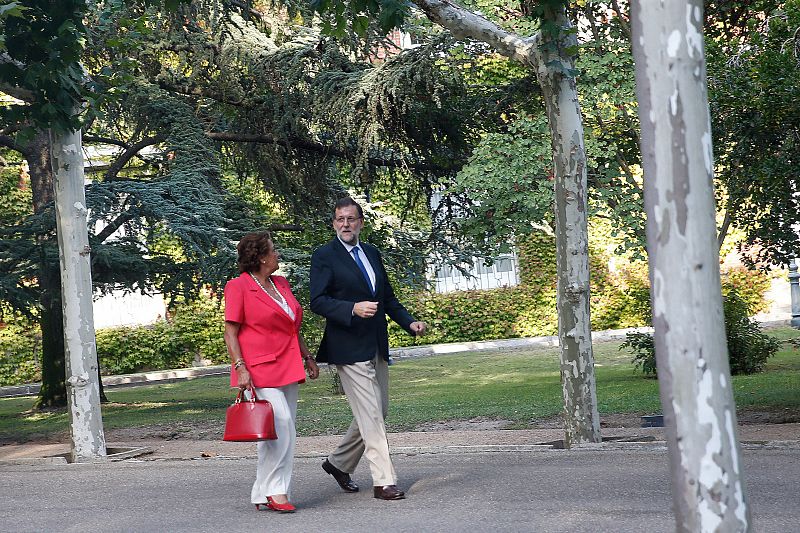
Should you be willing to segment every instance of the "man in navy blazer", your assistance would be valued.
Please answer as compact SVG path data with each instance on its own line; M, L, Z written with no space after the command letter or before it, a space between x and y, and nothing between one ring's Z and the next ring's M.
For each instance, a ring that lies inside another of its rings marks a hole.
M364 223L362 207L349 196L336 202L333 221L336 238L316 250L312 256L310 282L311 310L326 318L326 327L316 360L335 365L353 414L354 419L339 445L323 463L323 469L335 478L346 492L358 492L358 487L350 477L363 454L367 458L373 479L373 497L386 500L402 499L406 495L396 487L397 478L390 456L384 420L388 411L388 338L386 314L412 335L423 335L427 324L415 320L397 299L391 286L378 249L371 245L359 241L359 235Z

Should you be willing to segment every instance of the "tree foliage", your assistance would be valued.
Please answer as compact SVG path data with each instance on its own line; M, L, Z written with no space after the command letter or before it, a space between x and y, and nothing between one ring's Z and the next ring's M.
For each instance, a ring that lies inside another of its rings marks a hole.
M750 317L752 310L747 301L740 296L735 288L728 286L723 301L724 318L730 370L733 375L758 373L763 370L768 359L776 354L780 346L780 341L762 332L758 323ZM626 339L620 346L620 350L627 349L634 353L633 364L646 375L657 376L657 369L654 338L652 334L643 332L626 333Z
M65 0L57 2L38 0L21 0L5 5L3 11L2 32L3 38L0 47L0 79L5 90L10 90L13 96L20 96L29 101L25 104L13 104L0 107L0 119L5 124L25 124L29 127L40 129L54 128L60 130L77 129L79 125L78 117L74 115L74 103L84 100L88 93L85 72L79 63L86 44L84 20L87 2L81 0Z
M48 190L46 127L72 129L83 123L84 141L97 169L88 188L93 277L97 289L158 290L170 297L193 295L206 283L219 284L233 274L233 246L243 232L265 227L308 229L299 238L278 238L291 272L302 274L310 247L328 238L330 201L350 187L366 192L380 180L405 188L408 203L426 197L438 177L451 174L468 152L469 120L450 120L460 109L458 72L441 69L437 59L443 43L420 48L376 66L293 17L297 10L222 1L171 2L120 0L52 6L30 0L3 12L2 31L7 43L19 43L33 31L50 31L49 39L32 39L30 49L3 55L2 91L23 98L5 101L0 144L24 155L30 165L33 190ZM61 335L57 275L58 255L54 245L53 211L45 195L35 211L5 224L0 235L0 298L42 319L45 359L64 358L56 339ZM51 72L28 68L24 61L36 61L35 50L48 52L58 31L73 40ZM393 245L409 246L401 228L373 233ZM65 5L81 8L72 15L81 25L53 26ZM59 104L78 100L90 104L82 116L65 115ZM235 191L252 190L253 182L267 190L268 202ZM57 364L49 375L64 375ZM395 263L408 268L408 260Z
M800 97L800 44L797 36L800 25L800 2L782 2L781 9L769 12L747 10L737 19L740 31L734 32L730 39L712 41L709 46L709 86L715 146L717 150L717 176L724 183L718 199L732 225L744 231L745 258L756 264L785 264L796 255L800 242L797 231L800 209L800 182L797 177L800 130L800 116L796 103Z

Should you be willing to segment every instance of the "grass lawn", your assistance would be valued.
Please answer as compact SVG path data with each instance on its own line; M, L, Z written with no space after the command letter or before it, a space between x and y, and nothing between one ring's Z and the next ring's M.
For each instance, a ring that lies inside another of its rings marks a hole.
M512 352L488 352L445 355L397 361L391 368L389 430L394 431L413 430L430 423L463 421L478 418L510 421L510 428L528 428L561 412L562 402L557 349L532 349ZM209 427L214 439L220 435L225 409L235 397L226 377L211 377L169 384L110 390L106 392L111 403L103 406L104 428ZM645 378L632 367L630 353L618 350L619 342L595 344L597 392L600 414L652 414L660 411L657 380ZM766 371L755 375L734 377L734 389L739 408L771 410L786 409L800 410L800 350L785 342L780 352L768 362ZM344 431L352 418L345 397L334 394L331 375L323 370L321 378L302 386L298 415L298 430L301 435L337 434ZM0 399L0 443L44 439L65 439L68 429L68 416L64 411L30 412L34 398ZM787 327L768 331L779 339L800 338L800 332Z

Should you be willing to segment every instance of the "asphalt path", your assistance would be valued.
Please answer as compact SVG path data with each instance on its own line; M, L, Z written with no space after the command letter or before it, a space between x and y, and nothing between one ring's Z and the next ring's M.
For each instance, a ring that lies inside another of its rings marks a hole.
M0 467L0 532L157 532L279 531L284 532L556 532L674 532L666 450L661 446L633 446L626 449L538 450L513 452L395 455L395 464L408 498L400 501L383 501L372 498L368 468L362 463L354 476L363 491L347 495L320 469L321 458L296 458L292 499L299 511L289 516L267 511L256 512L248 500L255 467L253 458L220 458L185 460L130 460L113 463L53 465L5 465ZM755 519L754 532L800 533L800 446L744 450L747 493Z

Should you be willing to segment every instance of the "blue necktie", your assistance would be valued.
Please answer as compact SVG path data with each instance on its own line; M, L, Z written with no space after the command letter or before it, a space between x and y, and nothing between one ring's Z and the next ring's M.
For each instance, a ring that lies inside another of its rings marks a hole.
M356 263L361 271L373 295L375 294L375 290L373 286L368 273L365 266L360 257L359 251L359 247L357 246L351 249L351 253L352 253Z

